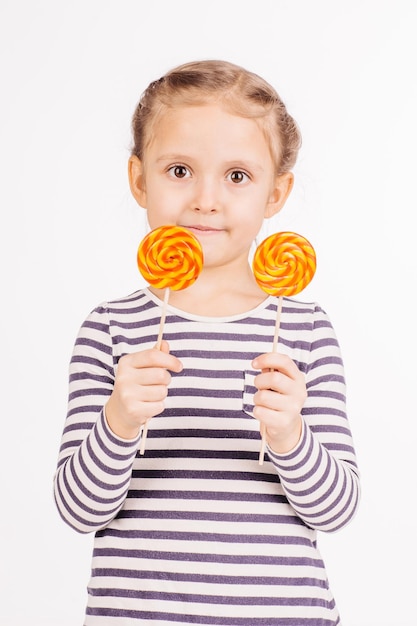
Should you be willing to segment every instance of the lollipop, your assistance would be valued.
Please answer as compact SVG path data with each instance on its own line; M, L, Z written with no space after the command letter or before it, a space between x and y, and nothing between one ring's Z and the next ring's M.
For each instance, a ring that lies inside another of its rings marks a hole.
M140 273L151 286L161 289L165 289L165 293L156 348L161 349L162 336L170 290L182 290L193 284L198 277L203 267L203 254L201 245L194 235L187 229L180 227L168 225L153 229L140 243L137 253L137 263ZM148 422L146 422L143 429L140 453L143 454L145 449Z
M200 243L190 231L176 226L162 226L152 231L142 240L137 253L137 260L139 271L149 284L156 288L169 288L173 290L182 290L191 285L197 278L203 266L203 255Z
M266 293L279 297L273 344L273 352L277 351L283 297L296 295L306 287L313 278L316 267L316 257L313 247L304 237L292 232L282 232L271 235L260 244L256 250L253 261L253 273L258 284ZM261 425L262 443L259 459L259 465L263 464L266 442L265 428Z
M306 287L314 276L316 265L316 258L314 250L310 243L303 237L295 233L289 232L282 232L271 235L258 246L253 261L253 271L258 284L263 290L271 295L282 297L295 295Z

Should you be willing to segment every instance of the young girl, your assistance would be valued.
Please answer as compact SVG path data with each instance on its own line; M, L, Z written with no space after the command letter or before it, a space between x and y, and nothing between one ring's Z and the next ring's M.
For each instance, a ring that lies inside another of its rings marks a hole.
M187 289L171 292L161 351L156 348L163 293L148 287L121 299L101 304L90 314L79 332L71 362L69 406L55 479L55 497L60 514L77 532L96 532L85 626L117 626L138 624L210 624L222 626L335 626L340 620L317 545L317 531L333 532L347 525L357 509L359 488L355 455L345 409L344 371L337 341L326 313L318 305L284 299L278 353L271 353L278 299L261 292L250 268L247 256L265 218L275 215L283 206L293 186L293 168L300 143L298 128L274 89L259 77L227 62L207 61L181 65L150 85L144 93L133 116L134 145L129 163L130 188L136 200L146 210L150 228L171 224L189 228L202 244L205 265L196 282ZM260 425L266 431L267 451L264 465L259 465ZM142 426L149 421L145 455L139 453Z

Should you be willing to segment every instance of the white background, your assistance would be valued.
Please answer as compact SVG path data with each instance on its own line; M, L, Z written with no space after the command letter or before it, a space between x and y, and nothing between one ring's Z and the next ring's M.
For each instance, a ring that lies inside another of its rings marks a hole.
M331 317L341 343L347 374L350 419L362 473L363 497L360 512L348 528L331 536L320 536L320 545L345 626L416 626L415 523L416 443L416 242L413 218L416 214L417 4L414 0L301 0L211 1L1 0L0 5L0 175L2 304L1 441L0 623L5 626L81 626L93 539L68 529L57 515L52 498L52 482L66 407L67 367L77 329L91 308L103 300L126 295L143 284L135 265L136 247L145 233L145 214L131 199L125 170L130 148L130 118L142 90L171 67L193 59L222 58L241 64L272 82L301 126L304 142L296 170L296 187L285 208L268 230L295 230L311 239L318 256L318 272L303 296L319 301Z

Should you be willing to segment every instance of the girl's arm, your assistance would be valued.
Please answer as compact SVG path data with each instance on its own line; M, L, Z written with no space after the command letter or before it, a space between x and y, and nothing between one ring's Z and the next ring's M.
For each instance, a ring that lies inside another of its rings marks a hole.
M132 466L138 449L140 428L146 420L162 411L170 378L168 369L179 371L182 365L169 351L167 344L160 350L152 349L123 356L116 363L107 309L99 306L87 319L81 328L75 345L70 365L68 412L61 443L57 469L54 480L54 493L57 506L62 518L77 531L85 533L103 528L114 518L124 503L130 483Z
M329 532L338 530L348 523L356 512L359 500L359 479L353 442L346 414L344 369L339 347L333 328L327 316L320 308L315 307L311 326L310 359L303 373L293 371L295 364L284 363L288 368L285 374L277 374L276 385L283 391L277 394L271 391L271 374L262 374L259 378L263 388L262 397L267 399L268 408L262 407L262 416L271 427L273 410L278 430L270 429L275 434L282 432L282 442L292 441L292 449L269 446L268 453L278 472L282 486L292 506L305 523L315 529ZM261 363L262 367L278 356L262 355Z
M115 378L115 366L107 312L104 307L100 307L91 313L81 328L75 344L70 364L68 412L62 437L56 473L54 479L54 496L60 515L72 528L84 533L95 531L107 525L123 505L129 485L132 465L138 446L138 439L125 440L113 434L106 421L104 406L112 392Z

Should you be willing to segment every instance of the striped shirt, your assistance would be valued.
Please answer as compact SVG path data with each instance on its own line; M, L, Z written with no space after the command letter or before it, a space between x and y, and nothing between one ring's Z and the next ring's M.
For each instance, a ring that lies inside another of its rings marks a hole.
M253 418L255 372L250 363L259 354L271 351L278 300L272 296L248 313L226 317L205 317L189 314L169 306L163 334L172 352L185 366L179 374L173 373L164 412L150 420L145 455L139 455L140 440L119 439L109 428L102 408L112 391L118 361L121 355L155 347L159 328L162 302L145 288L125 298L98 306L88 317L79 331L70 365L69 405L54 483L56 504L63 519L80 533L96 532L84 626L132 626L136 623L236 626L335 626L341 623L317 544L317 531L333 532L348 524L356 510L359 496L358 472L345 406L344 372L339 346L327 314L318 306L284 298L278 350L290 356L305 375L308 396L303 409L302 439L289 454L277 454L267 447L264 465L258 464L260 445L259 422Z

